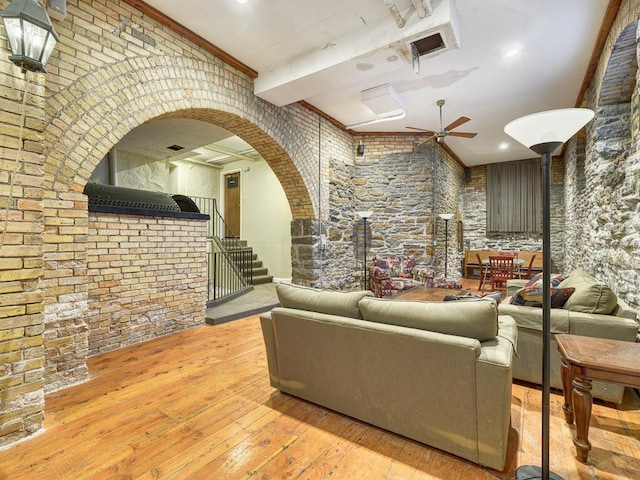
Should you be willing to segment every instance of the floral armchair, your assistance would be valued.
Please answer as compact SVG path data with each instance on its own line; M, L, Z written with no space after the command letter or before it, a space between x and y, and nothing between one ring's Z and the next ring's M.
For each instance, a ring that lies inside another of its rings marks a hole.
M370 270L370 275L371 287L376 297L394 296L400 292L422 285L429 285L434 275L434 271L429 265L417 264L413 257L404 257L397 255L389 255L382 257L376 257L373 261Z

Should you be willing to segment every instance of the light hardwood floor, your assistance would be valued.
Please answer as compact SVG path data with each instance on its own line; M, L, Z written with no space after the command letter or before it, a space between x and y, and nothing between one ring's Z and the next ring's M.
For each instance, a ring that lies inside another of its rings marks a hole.
M392 480L513 478L517 465L540 463L540 389L514 384L512 406L512 422L506 468L499 473L279 392L270 387L258 316L216 326L202 326L90 358L91 381L46 396L46 432L0 452L0 480L150 479L383 479ZM593 446L587 465L577 462L572 442L574 427L564 423L561 396L554 393L551 399L551 469L566 479L640 479L640 399L630 390L619 410L603 404L594 404L590 435Z

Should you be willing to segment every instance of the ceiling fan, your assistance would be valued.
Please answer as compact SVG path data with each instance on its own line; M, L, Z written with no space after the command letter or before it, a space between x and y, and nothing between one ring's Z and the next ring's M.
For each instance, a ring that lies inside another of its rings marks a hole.
M467 117L463 116L443 128L442 124L442 107L446 101L438 99L437 104L440 109L440 130L436 131L427 130L415 127L405 127L407 128L424 132L430 135L427 139L419 143L417 146L420 146L435 139L438 143L444 143L444 137L449 135L454 136L468 138L474 138L478 133L462 132L453 132L450 131L471 120Z

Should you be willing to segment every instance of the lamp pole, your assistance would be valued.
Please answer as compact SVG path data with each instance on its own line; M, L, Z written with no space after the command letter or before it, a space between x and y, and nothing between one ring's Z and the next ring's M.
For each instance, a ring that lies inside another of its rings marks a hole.
M563 480L560 476L550 471L549 464L550 397L550 306L551 302L550 279L551 269L550 226L550 170L552 153L568 140L593 118L594 114L592 110L576 108L553 110L530 115L514 120L505 126L504 131L513 138L541 156L543 180L542 202L543 214L543 233L542 237L543 247L543 342L542 361L543 365L542 378L542 443L541 467L528 465L518 467L516 471L516 480L532 479L555 480Z
M439 217L445 221L445 259L444 278L446 279L448 276L448 222L453 218L454 214L439 214Z
M367 227L367 219L374 213L368 209L367 211L357 211L358 215L363 219L363 239L364 237L363 246L363 289L367 290Z

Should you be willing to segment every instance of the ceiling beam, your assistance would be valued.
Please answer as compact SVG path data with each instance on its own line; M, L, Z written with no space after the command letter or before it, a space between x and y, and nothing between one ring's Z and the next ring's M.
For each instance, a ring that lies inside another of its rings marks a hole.
M239 153L230 149L225 148L214 144L209 144L211 145L206 145L202 147L207 150L212 151L235 158L241 160L245 160L253 162L257 161L259 158L256 151L256 156L249 156L245 154ZM215 160L211 162L215 164ZM248 151L254 151L253 149Z
M431 5L430 0L412 0L412 3L417 12L420 19L422 19L432 14L433 8Z
M396 5L394 0L382 0L387 7L391 15L397 24L398 28L403 28L406 22L400 13Z

